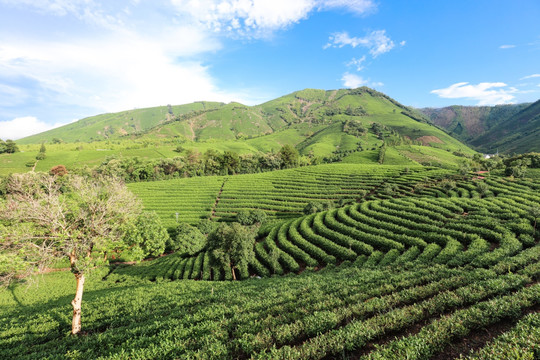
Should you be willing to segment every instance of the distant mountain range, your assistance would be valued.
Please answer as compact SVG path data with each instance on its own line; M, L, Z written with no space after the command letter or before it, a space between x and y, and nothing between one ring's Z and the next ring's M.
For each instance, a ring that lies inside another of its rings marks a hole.
M509 153L540 152L540 100L536 102L512 105L482 106L453 106L441 108L424 108L419 110L438 126L445 129L448 133L479 151L486 153L493 153L498 151L502 153Z

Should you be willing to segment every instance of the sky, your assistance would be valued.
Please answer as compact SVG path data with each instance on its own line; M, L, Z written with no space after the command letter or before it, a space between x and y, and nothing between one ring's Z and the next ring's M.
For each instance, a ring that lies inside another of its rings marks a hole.
M486 105L531 102L540 98L540 0L454 0L450 1L416 0L131 0L0 0L0 139L16 139L101 113L172 104L183 104L201 100L230 102L235 101L251 106L304 88L333 89L369 86L387 94L405 105L417 107L441 107L451 105Z

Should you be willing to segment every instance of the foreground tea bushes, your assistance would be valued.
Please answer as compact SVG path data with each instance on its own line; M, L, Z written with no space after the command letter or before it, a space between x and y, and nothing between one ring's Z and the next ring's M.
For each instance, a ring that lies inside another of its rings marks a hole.
M446 344L481 326L486 326L508 318L521 319L523 313L534 309L540 299L540 246L536 245L489 268L451 268L445 265L424 266L417 264L387 268L359 268L352 264L317 272L304 271L301 275L248 280L239 282L178 281L166 282L151 282L144 280L144 272L120 275L115 273L95 273L89 281L83 312L85 331L80 337L69 336L69 317L65 310L72 298L59 291L52 295L46 290L61 285L63 273L45 274L38 288L34 286L1 290L0 295L0 358L19 359L52 358L152 359L159 358L191 358L214 359L259 358L279 359L284 358L313 359L367 355L380 359L396 350L417 359L443 351ZM413 325L422 328L416 335L407 335L407 329ZM430 339L428 347L414 345L423 343L424 339ZM388 342L385 337L391 334L391 340L397 334L398 340ZM26 291L34 296L20 297Z

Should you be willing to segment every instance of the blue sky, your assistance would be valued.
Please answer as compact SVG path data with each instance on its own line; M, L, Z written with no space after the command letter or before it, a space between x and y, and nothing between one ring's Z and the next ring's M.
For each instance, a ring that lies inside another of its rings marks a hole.
M0 138L18 138L96 114L152 106L186 103L199 100L236 101L252 105L304 88L332 89L367 85L376 89L409 106L486 105L537 101L540 96L540 2L536 0L455 0L451 1L417 0L153 0L102 1L96 0L0 0Z

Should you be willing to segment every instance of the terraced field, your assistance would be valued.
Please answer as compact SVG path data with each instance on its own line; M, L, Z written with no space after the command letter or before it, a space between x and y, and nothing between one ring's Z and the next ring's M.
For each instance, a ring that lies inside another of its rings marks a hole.
M530 213L530 209L540 203L540 182L520 181L509 181L503 178L465 179L455 182L455 188L445 189L446 180L429 179L416 191L407 184L419 174L395 179L396 188L391 196L383 191L370 197L386 197L386 200L369 200L335 209L291 220L274 227L267 236L255 245L256 259L248 268L240 270L239 277L281 275L348 261L352 261L357 266L401 264L410 262L447 264L453 266L471 265L477 267L485 267L535 244L535 219ZM210 280L227 279L233 276L224 269L210 269L210 253L202 253L193 258L168 257L148 265L146 272L149 279L164 278L174 279L187 278ZM131 267L129 271L140 271Z
M272 219L283 219L294 218L300 215L307 202L314 200L325 201L356 200L367 192L367 198L371 198L376 191L380 192L379 197L389 197L381 191L386 184L395 184L395 190L406 193L413 190L412 185L425 179L439 179L450 171L434 168L347 164L330 164L264 173L232 176L222 176L169 180L156 182L129 184L129 188L141 198L146 209L157 211L165 225L171 227L176 224L176 213L179 212L179 222L196 223L201 219L210 217L216 220L231 220L240 209L263 209Z

